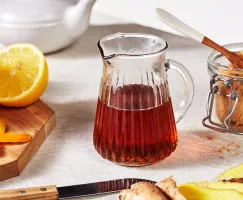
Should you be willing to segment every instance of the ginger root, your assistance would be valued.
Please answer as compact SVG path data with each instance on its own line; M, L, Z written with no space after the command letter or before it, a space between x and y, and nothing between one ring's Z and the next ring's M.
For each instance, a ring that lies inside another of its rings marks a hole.
M181 193L185 196L187 200L242 200L243 198L243 194L233 189L212 189L205 187L201 187L194 183L187 183L179 186L179 189Z
M170 177L165 179L164 180L157 183L155 185L161 189L164 193L168 195L171 199L176 200L186 200L186 198L182 195L177 187L176 182L172 179L174 178Z
M131 187L131 189L122 190L119 196L119 200L168 200L165 195L161 192L161 190L154 185L150 183L146 182L138 182L140 183L133 184Z
M235 190L243 194L243 184L235 182L226 182L222 181L212 182L203 181L201 182L194 182L190 183L202 188L202 187L205 188L213 189L226 190Z
M146 182L143 182L137 183L131 186L131 189L122 190L119 196L119 200L186 200L186 198L181 194L176 185L176 183L171 177L168 178L154 185L150 183Z
M242 185L243 181L243 178L232 178L226 181L228 182L232 182L241 183Z
M183 184L177 187L176 183L172 177L167 178L159 182L154 185L149 183L143 182L138 183L131 186L131 189L124 190L120 192L119 200L242 200L243 198L243 164L232 168L219 175L216 182L209 182L205 181L199 182L192 182Z
M233 181L230 182L234 182L234 180L234 179L238 178L242 178L243 180L243 164L242 164L240 165L239 165L235 167L229 169L224 172L218 176L216 180L218 181L222 180L225 181L232 180L233 178Z

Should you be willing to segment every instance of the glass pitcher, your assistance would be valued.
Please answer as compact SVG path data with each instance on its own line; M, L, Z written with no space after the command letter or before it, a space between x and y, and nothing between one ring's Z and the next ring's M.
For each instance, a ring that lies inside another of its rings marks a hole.
M117 33L106 37L98 42L98 47L102 56L104 65L100 88L94 128L93 142L96 150L102 157L118 164L130 166L140 166L154 163L170 155L176 148L178 141L176 123L183 117L190 105L193 97L194 90L192 78L184 66L173 60L165 60L165 54L168 47L167 42L157 36L133 33ZM185 95L177 110L173 114L173 111L166 73L167 69L174 69L181 75L185 82Z

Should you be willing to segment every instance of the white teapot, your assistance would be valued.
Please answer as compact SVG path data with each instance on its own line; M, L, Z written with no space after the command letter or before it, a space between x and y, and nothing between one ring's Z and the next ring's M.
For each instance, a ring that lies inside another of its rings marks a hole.
M96 0L0 0L0 43L7 45L20 42L28 42L36 45L45 53L49 53L64 48L73 42L86 31L89 25L91 10Z

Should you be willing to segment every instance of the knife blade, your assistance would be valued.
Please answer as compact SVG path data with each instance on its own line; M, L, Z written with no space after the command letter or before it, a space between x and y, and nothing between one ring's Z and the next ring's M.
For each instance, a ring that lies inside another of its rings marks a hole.
M125 179L121 179L105 181L85 184L69 186L60 187L52 186L46 186L30 188L26 188L10 190L0 191L0 200L13 200L11 199L20 200L25 200L36 199L34 200L49 199L51 200L64 199L82 197L87 196L104 194L118 192L124 189L130 188L132 184L139 182L146 181L144 182L156 183L149 180L144 179L128 178Z
M131 185L135 183L144 181L153 183L152 182L154 181L151 181L143 179L128 178L126 179L122 179L105 181L93 183L91 183L79 185L69 186L56 188L58 189L59 197L59 199L63 199L70 198L87 196L94 195L110 193L118 192L124 189L128 189L132 186Z

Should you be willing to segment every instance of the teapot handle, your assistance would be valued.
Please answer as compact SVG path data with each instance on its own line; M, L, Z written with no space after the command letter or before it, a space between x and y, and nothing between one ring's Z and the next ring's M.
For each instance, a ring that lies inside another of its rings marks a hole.
M167 59L165 63L165 65L166 71L170 69L177 71L180 75L184 81L185 85L184 93L184 97L180 103L178 108L175 110L174 111L175 119L176 123L180 121L183 118L191 104L194 94L194 83L192 78L189 72L184 65L174 60L168 59Z

